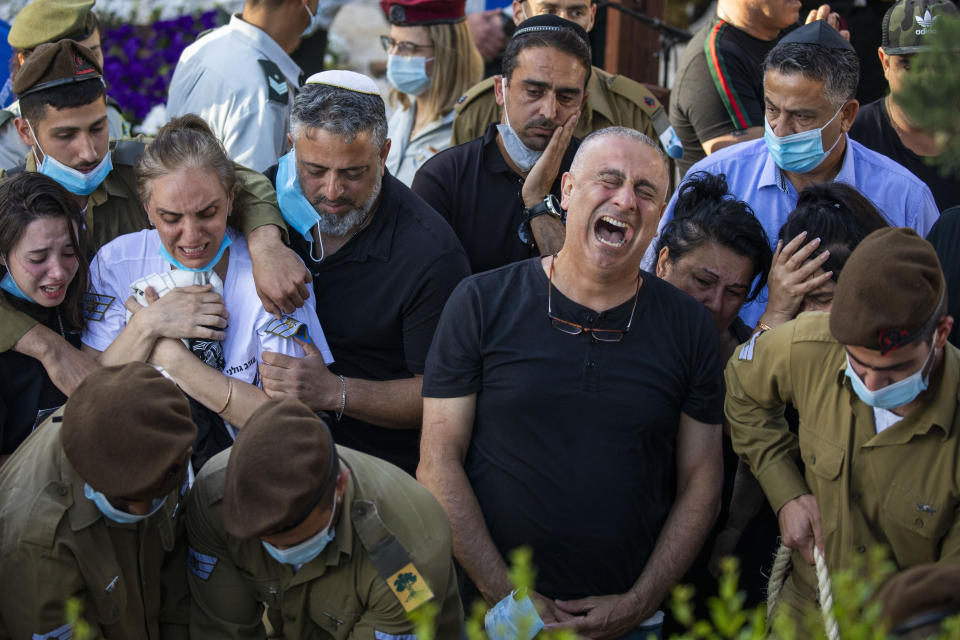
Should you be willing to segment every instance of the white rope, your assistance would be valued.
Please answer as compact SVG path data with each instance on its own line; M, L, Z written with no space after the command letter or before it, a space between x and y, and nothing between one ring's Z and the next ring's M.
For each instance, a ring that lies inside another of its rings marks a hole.
M827 640L840 640L838 625L833 610L833 601L832 588L829 572L824 558L819 549L815 545L814 552L817 580L818 598L823 619ZM768 584L767 607L767 627L771 627L775 611L779 603L786 577L790 570L792 550L781 544L778 548Z

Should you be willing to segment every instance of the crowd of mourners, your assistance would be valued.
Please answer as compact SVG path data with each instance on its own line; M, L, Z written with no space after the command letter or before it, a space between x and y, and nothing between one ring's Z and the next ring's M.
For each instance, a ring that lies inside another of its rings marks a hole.
M68 602L78 601L91 636L104 639L249 638L411 640L417 610L432 610L438 640L464 639L464 611L483 600L490 639L528 640L543 630L570 629L578 638L621 640L667 637L676 624L663 611L675 584L694 583L702 614L725 556L736 556L747 605L765 600L774 557L789 558L776 606L797 623L818 606L816 565L845 569L879 545L897 570L878 596L895 637L922 637L960 609L960 355L954 321L960 300L960 176L941 170L942 139L918 126L896 99L916 57L957 10L951 0L899 0L887 4L872 51L845 16L823 4L801 19L799 0L718 0L716 13L687 45L670 92L594 67L589 36L597 16L594 0L524 0L488 10L471 0L380 0L390 30L381 36L390 96L367 75L294 62L295 51L323 31L341 1L255 0L185 49L170 80L166 123L154 137L134 136L110 93L94 0L31 0L10 25L12 103L0 118L0 639L69 640L78 629L67 618ZM517 592L510 576L511 550L529 547L537 573L533 589ZM862 105L861 65L878 58L890 93Z

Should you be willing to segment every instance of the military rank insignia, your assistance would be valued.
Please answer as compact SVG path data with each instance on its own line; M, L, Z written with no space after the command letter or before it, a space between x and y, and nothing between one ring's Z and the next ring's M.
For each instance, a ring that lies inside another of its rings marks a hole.
M82 304L84 318L90 321L102 321L105 313L115 299L115 297L107 295L87 292L83 295Z
M269 321L263 329L263 332L285 338L291 338L296 337L307 343L311 343L308 327L303 323L292 317L284 315L279 319L274 318Z
M189 554L187 563L190 571L199 579L203 581L207 581L212 573L219 559L214 556L200 553L191 547L188 547Z
M258 62L265 77L268 89L268 100L286 104L288 101L289 88L285 78L277 65L272 61L265 59L259 59Z
M388 586L400 602L405 611L409 613L433 598L432 592L412 562L406 565L387 580Z

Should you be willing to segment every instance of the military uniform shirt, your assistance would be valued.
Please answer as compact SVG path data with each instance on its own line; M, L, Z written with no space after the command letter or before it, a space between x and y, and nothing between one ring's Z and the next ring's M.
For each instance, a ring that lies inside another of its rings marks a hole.
M829 314L813 311L762 335L739 350L726 366L726 410L735 451L747 461L775 511L794 498L811 492L816 498L821 517L827 564L833 571L849 566L850 559L876 545L888 546L898 571L920 564L960 558L960 392L960 351L947 343L939 372L931 382L931 396L924 406L878 434L875 429L873 409L858 398L845 375L846 351L829 333ZM792 573L785 586L783 601L798 609L815 602L816 579L812 568L794 551ZM790 433L782 415L784 403L793 403L799 414L799 437ZM798 468L798 457L806 465L803 475Z
M0 627L0 639L64 640L70 637L70 626L65 624L64 602L73 596L82 602L84 619L91 624L91 636L108 640L187 638L188 615L182 607L188 594L184 568L186 547L178 537L178 514L182 511L181 494L185 487L172 491L159 511L138 524L119 524L105 518L93 502L83 496L84 480L78 477L63 452L60 441L62 409L30 435L0 470L0 616L7 628Z
M386 164L391 174L406 185L411 186L417 170L428 160L439 152L449 148L454 118L453 110L423 128L411 139L411 132L414 122L416 105L412 104L409 109L397 109L391 116L388 123L388 135L391 140L391 145Z
M342 466L351 472L335 526L335 537L318 556L297 570L270 557L258 538L239 540L227 535L223 523L223 493L229 449L211 458L200 473L192 491L187 512L187 527L189 544L188 579L193 598L191 636L205 640L232 639L261 639L266 637L262 621L264 607L276 635L290 640L410 640L415 630L398 598L418 597L406 588L396 596L381 576L359 534L373 504L388 534L392 534L407 552L420 577L412 585L425 582L440 610L436 619L438 639L460 639L463 619L453 564L450 525L442 508L426 489L398 468L372 456L337 446ZM262 481L271 481L267 470Z
M576 138L582 138L594 131L611 126L622 126L635 129L656 141L659 134L669 126L667 116L661 104L645 86L623 76L610 74L594 66L587 84L588 98L573 134ZM496 102L494 91L494 77L485 79L470 89L457 103L451 145L458 145L483 135L489 123L501 123L502 109Z
M299 86L301 70L285 51L265 32L234 15L228 24L202 37L183 51L171 80L166 111L171 118L194 112L203 118L222 142L232 160L258 171L264 171L288 151L286 135L295 92Z
M83 212L84 236L87 250L91 257L102 246L118 236L148 228L149 222L145 211L140 202L134 169L149 138L137 140L124 140L111 143L113 168L102 183L88 197L87 205ZM240 181L240 188L246 195L246 209L235 222L246 236L261 225L274 225L280 228L282 236L286 234L286 227L279 210L273 186L262 175L237 165L237 176ZM24 334L36 325L36 321L25 314L12 310L0 297L0 351L10 350ZM25 171L37 171L36 162L32 151L26 156ZM0 181L6 176L0 171Z

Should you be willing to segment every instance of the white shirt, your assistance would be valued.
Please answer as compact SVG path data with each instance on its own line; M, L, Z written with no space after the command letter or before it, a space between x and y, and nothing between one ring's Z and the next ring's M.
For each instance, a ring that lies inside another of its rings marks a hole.
M879 408L874 408L873 410L875 418L875 429L878 434L900 421L903 417L885 409Z
M168 93L167 114L172 118L195 112L206 121L223 143L229 156L236 162L261 172L276 163L277 159L288 151L286 135L295 92L299 85L300 69L279 44L263 31L234 15L228 24L202 37L183 51L173 75Z
M264 309L257 294L252 273L252 263L245 240L239 232L228 229L231 240L223 297L229 314L229 322L222 345L225 361L224 374L260 387L259 368L263 351L279 352L292 357L303 357L303 348L291 337L282 337L276 327L281 324ZM120 236L102 247L93 260L90 271L90 291L98 296L102 313L88 319L81 341L99 351L104 351L126 326L126 312L124 304L131 294L130 284L148 275L172 268L159 254L160 240L156 229L150 229ZM289 316L307 326L311 342L321 351L327 364L333 363L333 359L315 311L312 286L308 285L310 292L309 302Z
M423 128L411 139L411 133L415 116L415 103L408 109L396 109L388 120L388 136L392 142L387 158L386 165L391 174L407 186L411 186L417 170L428 160L438 153L450 147L455 112L452 110L439 119L432 122Z

